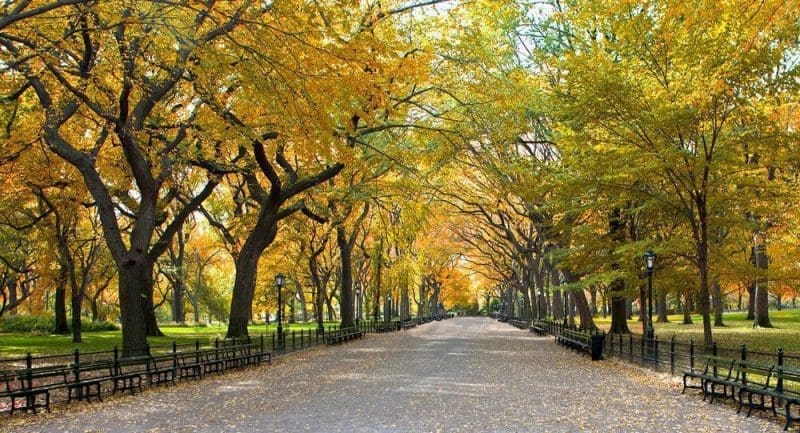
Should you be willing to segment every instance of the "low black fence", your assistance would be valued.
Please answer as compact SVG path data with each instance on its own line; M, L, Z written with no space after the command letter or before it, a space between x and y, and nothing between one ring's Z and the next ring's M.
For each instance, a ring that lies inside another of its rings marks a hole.
M271 362L273 354L277 356L332 342L325 337L341 331L338 325L329 325L322 329L295 329L273 332L246 339L218 339L202 342L198 339L190 343L174 343L166 345L149 345L129 350L134 355L128 356L116 346L111 350L86 352L75 349L72 353L40 356L34 356L30 353L22 357L0 359L0 412L34 411L39 408L49 410L51 401L89 400L122 391L137 392L144 387L173 383L177 380L197 380L208 374L221 373L228 369L250 366L266 361ZM405 330L430 321L424 318L403 321L358 321L356 327L360 335Z
M800 354L785 353L781 347L772 352L754 351L748 349L746 345L742 345L737 348L720 346L714 341L711 346L700 345L693 340L681 341L673 337L666 339L655 338L647 339L639 335L629 334L608 334L606 338L604 355L661 372L667 372L673 375L682 374L686 371L702 371L705 365L706 357L710 355L723 357L731 359L748 361L760 364L800 368Z

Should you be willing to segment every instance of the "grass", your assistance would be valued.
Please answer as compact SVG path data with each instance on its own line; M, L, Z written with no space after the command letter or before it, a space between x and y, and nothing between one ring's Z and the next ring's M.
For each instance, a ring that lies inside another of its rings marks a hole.
M783 310L779 311L770 311L770 320L774 328L753 328L753 320L746 320L746 312L733 312L724 314L723 321L725 327L712 327L712 334L714 339L720 347L738 348L743 344L747 346L748 350L773 353L780 347L787 353L800 354L800 310ZM703 338L702 317L698 315L692 315L693 325L682 325L683 319L682 315L668 315L669 323L654 323L655 335L660 339L668 339L675 335L676 340L686 341L693 339L702 345ZM642 323L635 319L628 322L629 327L634 334L642 334ZM610 328L610 316L606 318L595 318L595 323L599 328L607 330Z
M114 346L121 346L121 331L102 331L98 332L82 332L83 343L73 343L71 335L34 335L14 333L8 333L0 334L0 359L25 356L29 352L36 356L71 353L74 349L78 349L82 352L88 352L112 350ZM201 344L212 341L216 338L224 339L227 329L227 324L198 327L162 325L160 328L165 335L161 337L149 337L148 342L153 346L162 346L171 345L174 340L178 344L190 344L199 339ZM276 324L266 327L262 324L248 327L249 336L255 337L265 332L272 333L276 331ZM306 324L283 324L284 331L316 330L316 322ZM325 326L337 324L326 322Z

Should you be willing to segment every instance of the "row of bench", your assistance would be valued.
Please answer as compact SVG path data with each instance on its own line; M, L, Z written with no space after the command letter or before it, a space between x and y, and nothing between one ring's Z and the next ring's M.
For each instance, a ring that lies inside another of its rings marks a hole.
M10 415L19 410L36 412L38 407L50 411L51 393L57 390L66 390L67 401L96 399L102 401L103 385L108 383L112 393L141 390L145 379L149 386L173 383L177 380L198 379L204 375L271 361L271 352L262 352L259 344L226 345L208 349L121 358L114 360L108 359L87 361L76 364L56 364L0 372L0 398L10 399Z
M365 332L355 327L348 327L326 332L324 336L327 344L335 344L363 337Z
M800 421L800 417L792 416L792 405L800 406L800 369L781 365L765 364L710 355L706 357L704 371L690 369L683 372L683 393L688 388L696 388L702 391L704 400L710 396L709 400L712 404L715 397L730 398L738 402L737 414L746 405L748 409L748 418L753 409L771 410L776 416L776 402L780 402L785 410L785 431L793 423ZM770 405L766 404L769 397ZM753 401L756 396L759 401Z

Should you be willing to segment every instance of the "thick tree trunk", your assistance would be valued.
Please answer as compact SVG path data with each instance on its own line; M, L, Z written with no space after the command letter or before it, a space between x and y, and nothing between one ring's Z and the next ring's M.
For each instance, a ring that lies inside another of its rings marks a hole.
M144 263L146 259L143 255L135 256L129 253L128 260L124 260L118 270L119 279L120 317L122 324L123 348L123 354L127 356L142 355L146 354L147 330L145 323L145 316L141 299L145 293L144 285L152 284L152 268Z
M693 324L692 315L691 301L692 293L689 291L684 292L683 315L683 324L688 325Z
M628 313L628 301L625 296L625 284L623 279L617 279L610 284L609 291L611 299L611 312L612 320L610 330L611 333L622 334L630 333L627 323ZM621 209L614 209L609 218L609 235L616 244L625 240L625 223L621 217ZM615 262L611 264L612 269L619 269L619 264Z
M184 295L185 289L185 280L181 275L175 282L173 286L173 295L171 304L172 310L173 321L177 323L185 323Z
M73 279L71 294L72 332L72 339L73 343L78 343L82 342L82 325L81 320L82 314L83 292ZM88 278L88 274L84 274L85 278Z
M624 290L624 283L621 279L613 282L610 287L611 299L611 323L610 332L618 334L626 334L630 333L627 323L628 313L627 315L628 300L621 294Z
M354 302L352 294L352 244L350 243L346 232L344 226L339 225L336 230L337 245L340 252L341 269L340 306L341 327L345 328L354 326Z
M63 262L63 258L59 269L55 293L55 323L54 334L65 335L70 333L69 326L67 321L66 304L66 287L68 283L68 276L69 270Z
M577 311L580 321L580 325L581 329L595 329L596 327L593 320L593 313L585 294L584 290L573 290L571 293L571 298ZM563 273L567 283L574 283L578 281L578 277L570 272L565 270Z
M721 287L719 281L715 279L711 286L711 291L713 308L714 316L714 327L719 326L720 327L725 326L723 321L723 317L724 307L723 303Z
M563 295L560 289L553 289L552 301L551 307L552 315L553 319L557 321L561 321L565 318L564 315L564 310Z
M665 290L658 290L656 294L657 323L669 323L668 315L667 294Z
M755 319L754 326L769 328L773 327L769 318L769 295L767 282L765 277L758 275L753 283L755 295ZM766 252L766 245L763 243L756 245L754 240L752 255L755 267L761 273L765 275L769 265L769 261Z
M276 201L262 202L257 222L247 237L238 256L235 260L235 266L236 272L231 303L230 318L226 338L248 338L248 331L247 327L252 317L252 304L255 288L258 261L265 248L270 245L277 235L278 223L276 216L280 205Z

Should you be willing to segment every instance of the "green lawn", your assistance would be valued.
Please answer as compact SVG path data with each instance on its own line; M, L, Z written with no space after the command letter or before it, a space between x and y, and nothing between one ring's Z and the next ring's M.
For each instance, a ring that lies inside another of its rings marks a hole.
M115 345L121 346L121 331L104 331L100 332L86 332L82 333L83 343L73 344L71 335L33 335L9 333L0 334L0 359L23 356L29 352L35 355L66 354L77 348L82 352L112 350ZM162 325L161 329L165 336L148 338L149 343L154 346L172 345L173 340L179 344L192 343L198 338L202 345L217 338L224 338L228 325L212 325L204 327L191 327ZM270 334L275 332L276 325L272 324L267 329L264 324L249 326L249 335L254 338L264 333L266 328ZM307 324L284 324L284 331L317 329L315 323ZM325 323L326 327L335 323Z
M781 311L770 311L770 320L775 328L753 328L753 322L745 319L747 314L743 312L725 313L724 318L725 327L712 327L712 336L719 346L739 348L744 343L750 351L773 352L782 347L785 352L800 354L800 310L783 310ZM693 339L701 344L703 340L702 319L700 315L692 315L693 325L682 325L683 315L669 315L669 323L654 323L656 336L660 339L668 339L674 336L679 340L686 341ZM628 325L632 332L638 334L642 334L642 325L637 319L629 321ZM610 316L606 318L595 318L595 323L599 328L607 330L610 326Z

